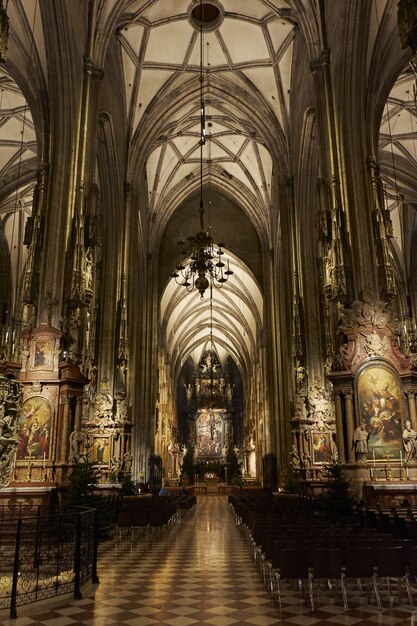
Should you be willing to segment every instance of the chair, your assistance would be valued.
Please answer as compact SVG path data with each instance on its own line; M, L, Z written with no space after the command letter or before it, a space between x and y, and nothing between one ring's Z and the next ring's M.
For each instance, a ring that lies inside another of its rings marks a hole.
M373 588L378 609L381 609L381 605L376 576L375 566L377 559L374 551L370 546L363 545L356 547L348 547L346 554L345 566L342 570L341 582L344 605L345 610L348 610L347 590L346 579L352 578L357 580L358 588L362 590L361 581L363 578L368 579L368 598L369 596L371 587Z
M282 550L280 557L280 567L275 571L276 587L276 595L278 596L279 610L282 611L281 587L280 582L283 580L297 580L300 591L302 588L303 580L307 580L310 602L312 610L314 611L314 603L312 579L312 574L309 568L308 559L308 551L304 548L286 548Z
M414 607L410 584L410 583L406 569L404 547L400 546L385 546L379 549L377 572L378 577L386 578L387 584L391 600L393 598L391 584L391 578L394 577L398 579L398 600L400 603L401 595L401 582L402 580L405 584L409 601L412 608Z
M121 539L122 537L122 532L124 528L130 530L130 540L133 541L134 531L134 522L133 515L131 510L121 510L118 512L117 527L117 537Z
M275 539L273 542L270 559L265 562L265 570L268 571L268 577L265 572L264 579L264 583L272 594L274 593L273 578L272 571L280 568L282 551L288 548L296 548L297 546L296 541L289 541L281 539Z
M331 591L333 589L332 580L339 580L341 587L342 585L341 579L342 573L342 554L339 547L319 547L315 549L313 565L313 580L326 580L328 589Z
M406 552L406 561L409 574L413 577L417 583L417 545L412 545Z

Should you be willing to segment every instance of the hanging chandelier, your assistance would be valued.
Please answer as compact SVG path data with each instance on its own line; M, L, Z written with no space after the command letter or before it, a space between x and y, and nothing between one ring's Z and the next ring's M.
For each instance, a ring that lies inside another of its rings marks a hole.
M211 285L220 288L234 272L230 269L229 260L227 264L222 260L224 243L215 244L212 237L205 227L204 220L203 181L203 147L206 142L205 117L205 106L203 88L204 79L203 68L203 37L204 5L201 1L200 46L200 72L199 76L200 86L200 137L199 141L200 149L200 197L199 212L200 230L194 235L187 237L186 241L178 241L180 260L171 276L177 283L191 292L195 287L199 292L202 299L206 290Z

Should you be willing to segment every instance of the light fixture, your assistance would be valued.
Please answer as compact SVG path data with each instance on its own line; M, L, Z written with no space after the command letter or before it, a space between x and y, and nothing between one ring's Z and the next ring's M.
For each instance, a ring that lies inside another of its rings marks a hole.
M214 244L212 236L205 228L204 219L203 184L203 147L206 142L205 117L205 106L203 90L204 77L203 70L203 40L204 4L202 0L200 6L200 72L199 76L200 86L200 199L199 209L200 229L195 235L187 237L187 241L179 241L178 245L180 249L180 260L171 276L177 283L191 292L194 288L198 290L202 299L207 288L211 285L220 288L233 273L227 260L227 264L222 260L224 243Z

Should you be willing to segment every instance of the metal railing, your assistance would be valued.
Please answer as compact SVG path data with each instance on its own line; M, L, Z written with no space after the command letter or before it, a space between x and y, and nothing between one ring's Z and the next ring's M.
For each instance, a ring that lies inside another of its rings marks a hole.
M97 570L97 518L95 509L88 509L81 507L34 507L21 505L14 507L0 507L0 610L10 608L10 618L17 618L17 607L72 592L75 598L81 598L81 586L87 582L98 583Z

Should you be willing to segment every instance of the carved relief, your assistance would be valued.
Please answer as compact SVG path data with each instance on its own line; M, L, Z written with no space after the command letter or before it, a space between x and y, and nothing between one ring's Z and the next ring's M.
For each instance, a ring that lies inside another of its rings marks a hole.
M364 336L364 342L362 342L362 347L365 353L369 356L381 356L390 349L389 343L387 337L380 338L377 332L373 332Z
M415 367L412 358L402 353L397 344L400 326L399 321L392 310L382 301L374 300L371 293L368 291L363 294L362 299L354 301L350 307L339 306L340 317L339 324L340 330L348 339L340 348L338 354L333 358L332 371L353 371L358 369L368 358L383 357L394 364L399 370L406 371Z
M12 478L18 441L17 429L18 427L18 418L22 395L21 385L17 381L1 376L0 377L0 487L6 486Z
M306 399L306 404L308 417L311 423L313 423L315 428L324 429L334 422L335 418L334 404L330 392L325 389L321 383L320 377L315 376L313 385L311 386Z
M362 327L373 326L379 329L387 329L394 334L398 334L399 330L399 323L398 319L390 308L382 301L374 300L371 293L368 291L362 295L363 300L355 300L352 304L350 308L339 305L340 321L340 330L347 335L351 334L352 330Z

